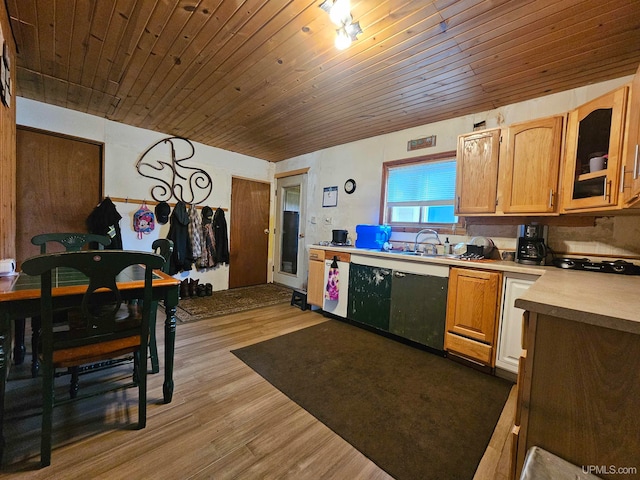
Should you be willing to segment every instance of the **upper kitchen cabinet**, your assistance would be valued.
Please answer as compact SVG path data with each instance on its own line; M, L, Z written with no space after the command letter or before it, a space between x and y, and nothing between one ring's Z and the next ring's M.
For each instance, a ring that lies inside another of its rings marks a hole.
M483 215L495 213L496 207L500 142L500 129L492 129L458 136L456 184L456 198L455 215Z
M628 87L624 86L583 105L569 113L568 118L565 163L563 182L562 210L566 213L586 211L610 210L617 207L619 190L621 185L620 176L624 128Z
M563 116L556 116L512 125L507 128L503 140L503 154L500 159L499 210L509 214L552 214L558 211L558 184L563 128Z
M639 150L640 146L640 66L634 77L629 95L629 100L627 120L627 128L624 152L623 175L625 179L623 205L625 207L637 206L640 199L640 154Z

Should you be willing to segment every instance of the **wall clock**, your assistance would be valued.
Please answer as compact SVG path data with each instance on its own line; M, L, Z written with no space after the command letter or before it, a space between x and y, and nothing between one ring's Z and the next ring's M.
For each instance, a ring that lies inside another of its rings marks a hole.
M344 187L344 189L347 194L352 194L356 189L356 184L355 180L351 179L349 179L345 182Z

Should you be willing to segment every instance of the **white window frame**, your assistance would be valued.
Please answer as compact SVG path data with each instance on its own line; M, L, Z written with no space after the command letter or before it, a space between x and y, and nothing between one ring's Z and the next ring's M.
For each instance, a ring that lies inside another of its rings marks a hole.
M458 223L428 223L420 221L418 222L393 222L390 220L391 216L391 206L397 207L402 205L397 204L391 205L387 203L387 194L389 171L394 168L419 164L449 161L456 161L456 151L451 151L432 155L392 161L383 163L382 193L381 198L380 223L390 225L394 231L401 231L410 232L417 231L423 228L432 228L443 233L451 233L464 234L464 218L458 216ZM435 206L440 205L450 205L455 206L455 198L450 200L439 200L419 202L412 203L410 206L415 207ZM421 217L425 214L423 209L421 209Z

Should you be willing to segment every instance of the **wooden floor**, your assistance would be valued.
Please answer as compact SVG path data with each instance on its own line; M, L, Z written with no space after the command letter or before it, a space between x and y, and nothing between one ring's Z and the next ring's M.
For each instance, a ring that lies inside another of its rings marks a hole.
M114 394L108 400L103 396L56 408L54 415L54 447L51 467L39 469L39 432L41 418L38 405L40 380L29 379L27 364L14 369L7 389L5 430L6 448L1 478L40 479L90 478L119 479L139 478L176 479L228 478L359 479L388 479L392 478L328 428L290 400L232 354L231 350L326 321L321 314L283 304L242 313L185 324L178 323L175 359L175 393L171 404L162 404L162 373L149 376L147 427L142 430L131 429L137 418L137 394L134 388ZM510 454L507 440L515 405L513 390L489 446L475 476L475 480L506 480ZM59 379L63 390L69 377ZM162 369L162 337L159 342ZM114 375L117 369L111 369L107 375Z

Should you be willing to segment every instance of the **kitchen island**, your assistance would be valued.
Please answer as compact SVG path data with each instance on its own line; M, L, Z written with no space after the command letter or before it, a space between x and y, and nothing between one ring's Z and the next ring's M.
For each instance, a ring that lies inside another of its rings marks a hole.
M516 301L515 305L526 310L521 363L518 381L518 404L512 432L513 447L512 478L519 478L526 452L533 446L538 446L602 478L638 478L640 471L640 415L640 384L637 380L640 369L640 276L633 276L557 270L548 272Z

